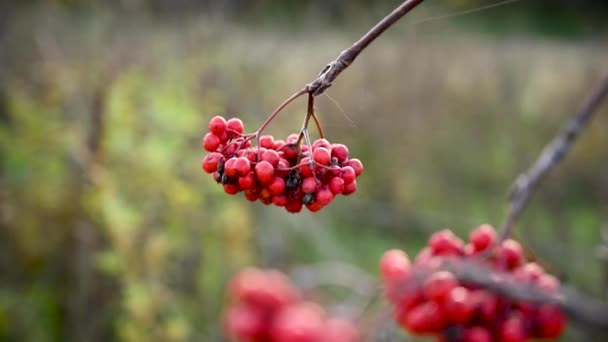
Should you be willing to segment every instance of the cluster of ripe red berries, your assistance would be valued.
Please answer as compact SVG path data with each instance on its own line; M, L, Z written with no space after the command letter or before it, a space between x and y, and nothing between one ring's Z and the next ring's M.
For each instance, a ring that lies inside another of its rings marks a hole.
M229 286L228 293L231 303L224 316L224 325L227 335L233 340L243 342L357 342L361 339L358 331L350 321L344 319L327 317L322 307L315 303L303 300L297 288L292 285L286 276L275 270L263 270L251 268L242 271L233 278Z
M533 338L558 338L565 327L566 319L559 307L549 304L535 304L530 302L510 300L473 284L457 279L453 273L438 267L445 261L461 261L476 258L492 269L507 273L518 284L533 287L545 293L558 293L560 285L556 278L546 273L537 263L525 261L521 244L509 238L498 245L496 231L489 225L482 225L471 232L469 243L466 244L449 230L443 230L431 235L428 246L422 249L411 265L407 254L400 250L391 250L386 252L380 262L381 273L385 284L387 298L394 304L396 321L406 330L415 335L423 334L436 335L437 341L454 342L521 342Z
M270 135L259 136L259 147L251 147L252 135L245 135L243 122L237 118L226 120L220 116L215 116L209 122L209 131L202 140L202 146L208 153L202 161L202 167L205 172L213 174L215 180L222 184L226 193L233 194L243 192L246 198L251 201L258 200L267 205L272 204L283 207L289 212L294 213L300 212L305 205L312 212L318 211L329 204L338 194L349 195L357 190L356 178L363 172L363 164L357 159L349 159L349 150L344 144L331 144L325 139L319 139L313 142L310 147L304 144L297 145L299 136L295 134L289 135L286 140L276 140Z

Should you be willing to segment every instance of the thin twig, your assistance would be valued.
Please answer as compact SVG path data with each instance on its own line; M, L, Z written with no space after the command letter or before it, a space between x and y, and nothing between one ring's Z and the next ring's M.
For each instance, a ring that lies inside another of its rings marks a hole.
M259 136L272 120L288 105L293 101L302 95L306 94L309 91L305 88L302 89L293 94L276 108L271 114L262 124L254 134L255 136L259 138Z
M312 113L312 117L318 130L320 138L323 139L325 135L324 136L324 132L320 123L320 121L318 117L314 111Z
M366 47L403 16L425 0L407 0L379 22L363 36L349 48L341 52L336 59L327 64L318 77L307 85L306 89L316 97L324 93L324 91L330 87L337 76L349 66Z
M306 133L307 133L309 121L312 116L314 116L314 98L312 94L308 92L307 112L304 119L296 144L298 151L298 158L297 163L299 163L301 156L301 143L304 138Z
M597 109L608 94L608 77L605 77L599 84L591 95L586 100L560 133L550 144L546 146L534 164L524 173L518 176L511 191L507 216L502 229L502 238L504 239L510 236L514 225L516 221L525 207L529 199L539 184L548 174L566 155L571 147L588 123Z

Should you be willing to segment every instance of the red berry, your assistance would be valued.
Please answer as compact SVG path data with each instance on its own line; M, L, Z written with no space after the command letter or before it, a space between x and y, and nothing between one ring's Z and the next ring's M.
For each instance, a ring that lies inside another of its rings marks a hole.
M272 150L265 150L261 155L261 160L269 162L272 166L277 166L280 158L278 153L276 151Z
M534 262L530 262L526 264L525 264L522 269L523 270L525 274L527 274L532 281L537 281L541 276L545 274L545 273L541 266Z
M346 163L348 167L349 166L352 167L357 177L361 174L362 174L363 170L364 170L363 165L360 160L355 158L356 159L351 159Z
M333 144L331 149L331 153L332 157L335 157L341 163L347 160L348 158L349 151L347 147L345 145L341 144Z
M483 224L478 227L470 233L470 241L476 251L481 251L491 246L496 242L497 238L496 233L494 229L491 225L487 224Z
M281 207L286 205L288 201L287 197L284 195L275 195L274 197L273 195L272 201L274 205L279 206Z
M407 310L417 304L419 299L421 299L421 294L414 283L408 283L407 281L411 268L411 263L406 253L400 250L394 249L385 252L380 261L380 269L382 277L385 283L385 293L387 298L397 304L401 309Z
M323 340L324 326L324 312L318 305L306 302L304 302L286 308L280 312L273 322L272 331L273 341L280 342L317 342Z
M249 173L251 169L251 165L249 160L245 157L238 157L240 158L236 158L236 160L234 163L234 167L236 170L239 176L245 176Z
M321 147L322 147L328 150L331 150L331 145L327 139L322 138L320 139L315 140L312 145L313 151L318 148Z
M331 159L331 154L329 150L323 147L317 147L313 152L313 157L314 161L322 165L328 165Z
M210 173L212 173L217 170L217 166L219 161L221 160L222 156L220 153L214 152L212 152L207 155L204 158L202 162L202 168L205 172Z
M442 306L442 309L447 321L450 323L464 324L468 323L474 311L474 307L467 289L461 286L459 286L452 289L447 296Z
M518 315L513 315L505 320L500 327L500 334L502 342L522 342L527 340L528 338L527 334L525 330L524 323L522 317Z
M284 158L291 161L295 161L297 159L298 155L298 149L296 145L292 143L293 144L283 144L280 148L280 152L281 150L284 154Z
M262 147L269 149L274 149L274 137L271 135L264 135L259 137L259 146Z
M420 250L414 261L415 264L423 266L427 264L429 260L433 257L433 253L431 248L427 246Z
M317 212L323 208L323 204L322 206L319 202L316 201L310 204L306 204L307 209L312 212Z
M220 138L220 142L221 144L225 144L228 141L229 137L228 132L224 131L219 138Z
M512 269L518 266L522 263L523 259L523 250L520 244L516 240L508 239L503 241L496 251L496 261L498 266L502 268L505 267L508 269Z
M341 176L344 180L345 184L349 184L355 181L356 175L355 171L352 167L348 166L344 166L346 167L341 168Z
M245 190L244 191L244 195L248 201L255 202L258 198L259 196L257 190L247 189Z
M309 157L305 157L301 159L300 164L300 172L303 177L311 177L314 175L313 172L313 165L312 165Z
M432 234L429 240L429 245L433 251L434 255L462 255L464 252L464 244L462 240L456 236L449 229L445 229Z
M224 133L226 126L226 120L221 116L213 116L215 117L211 118L208 124L208 128L211 133L219 137L221 137L222 133Z
M253 172L249 172L247 175L239 177L238 183L239 182L240 189L251 189L255 187L255 177ZM256 195L256 200L257 198L257 193Z
M565 328L566 318L562 311L556 306L546 304L542 304L538 309L536 319L538 323L538 327L534 335L539 338L556 338L560 336Z
M236 118L230 118L226 123L226 130L228 131L229 135L233 137L236 136L243 134L244 130L244 126L242 121L240 119Z
M285 189L286 185L284 180L280 177L276 176L268 186L268 190L269 190L271 194L277 196L277 195L281 195Z
M400 319L401 324L414 334L438 333L443 327L442 314L438 305L434 302L425 302L404 313L404 317Z
M470 342L491 342L492 340L492 336L490 332L487 328L479 326L475 326L470 328L465 331L465 341Z
M237 177L239 174L236 165L237 158L233 157L234 158L230 158L225 162L224 167L224 174L228 177Z
M560 285L559 280L553 276L548 274L543 274L539 276L539 277L536 281L536 285L543 291L553 294L557 293L559 291Z
M384 281L388 283L393 283L402 281L406 279L410 273L411 265L410 261L406 253L400 250L396 249L392 249L384 253L380 261L380 268L382 276Z
M428 298L437 302L443 302L445 298L449 295L452 290L459 285L458 281L453 274L447 271L439 271L429 276L424 283L423 288L424 293Z
M330 190L335 194L340 194L344 191L345 185L344 179L340 177L335 177L330 180L329 185Z
M326 169L328 174L330 177L331 178L340 177L341 173L341 167L337 165L331 165Z
M244 341L247 340L253 340L262 337L267 329L265 322L263 313L259 310L252 306L244 305L239 305L229 309L224 318L224 324L227 334L233 338Z
M259 199L263 204L268 205L272 204L272 198L273 196L267 188L264 188L259 191Z
M260 161L255 167L255 172L258 180L262 185L268 184L273 180L274 172L274 168L269 162L265 161Z
M299 293L282 273L272 270L261 270L253 268L249 268L238 273L232 280L229 286L229 292L232 297L244 303L269 311L275 311L295 302L299 297Z
M290 200L285 206L286 211L287 211L290 213L297 213L301 211L303 206L302 202L297 200Z
M220 145L220 138L217 136L211 133L206 133L202 141L202 145L204 149L210 152L213 152L217 150Z
M257 162L258 154L257 156L257 151L249 148L248 149L242 150L240 151L243 151L243 155L242 156L247 158L250 162L250 163L254 163Z
M475 249L475 247L470 243L466 243L464 247L463 252L465 256L472 256L478 254L478 253Z
M334 194L327 188L322 188L317 190L315 197L315 201L321 205L321 206L325 206L329 204L334 198Z
M475 290L470 292L470 299L476 311L476 315L482 320L486 322L493 322L496 318L497 313L499 309L499 302L498 298L494 295L484 290Z
M312 177L307 177L303 179L301 186L303 192L306 193L310 193L315 192L317 186L317 182L316 178Z
M232 184L226 183L228 184L224 184L223 188L226 193L232 195L237 194L240 190L239 186L236 184Z
M282 169L286 169L290 168L290 162L283 158L280 158L278 163L277 168Z
M530 262L523 265L513 270L513 278L518 281L525 282L534 282L542 276L544 272L538 264L534 262Z
M357 189L357 183L358 182L354 181L353 182L346 184L342 193L344 195L348 195L354 193Z

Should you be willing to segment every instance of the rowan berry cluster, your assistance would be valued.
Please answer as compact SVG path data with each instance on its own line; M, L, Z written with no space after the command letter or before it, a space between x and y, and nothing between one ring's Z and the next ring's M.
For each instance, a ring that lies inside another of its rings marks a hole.
M438 266L447 261L455 262L476 259L492 269L509 275L511 281L549 293L558 294L560 286L559 281L544 271L537 263L525 261L521 244L508 238L499 244L495 230L489 225L482 225L471 232L469 242L465 243L449 230L443 230L431 235L427 246L420 251L412 265L406 253L400 250L389 250L383 256L380 262L381 273L385 284L387 298L394 306L395 318L404 329L415 335L423 334L436 335L437 341L462 342L488 342L492 341L521 342L533 338L556 338L560 336L567 320L558 306L508 299L472 283L457 278L453 273Z
M344 319L327 317L322 307L313 302L303 300L299 290L291 284L286 276L276 270L263 270L251 268L242 271L233 278L229 286L228 293L231 303L224 316L224 325L227 335L235 341L248 342L354 342L360 341L359 332L350 321Z
M259 136L259 146L251 147L251 141L255 136L244 134L244 124L238 117L227 120L220 116L215 116L209 122L209 131L202 140L202 146L208 153L202 161L202 169L206 172L212 174L217 182L223 185L225 192L232 195L243 192L245 197L252 202L258 200L267 205L272 204L283 207L289 212L294 213L300 212L304 206L314 213L329 204L338 194L347 195L354 193L357 188L356 178L363 172L363 164L357 159L349 159L349 150L344 144L332 144L325 139L318 139L309 146L301 143L298 133L289 135L286 140L276 140L270 135Z

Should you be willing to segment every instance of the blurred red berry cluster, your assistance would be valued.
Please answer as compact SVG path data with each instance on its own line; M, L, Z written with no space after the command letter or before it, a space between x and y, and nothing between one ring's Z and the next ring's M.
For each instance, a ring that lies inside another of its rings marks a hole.
M381 257L380 266L387 297L394 306L396 319L403 328L414 335L436 335L437 341L462 342L521 342L533 338L556 338L561 335L566 323L566 317L558 307L550 304L537 304L530 302L510 300L483 288L460 280L451 272L440 267L444 261L476 260L503 274L508 274L512 280L525 286L532 286L546 293L559 293L560 284L556 278L546 273L537 263L525 261L522 248L518 242L508 239L498 244L497 232L489 225L482 225L471 232L469 240L466 244L448 229L434 233L430 238L427 246L420 251L412 264L406 253L400 250L389 250Z
M357 159L349 159L349 150L344 144L332 144L325 139L318 139L309 146L305 144L298 145L298 134L290 134L286 140L275 140L270 134L259 137L259 147L251 147L252 135L243 135L244 127L242 121L236 117L226 121L222 116L215 116L209 122L209 131L202 140L202 146L208 153L202 161L202 169L206 172L212 174L217 182L222 184L226 193L233 194L243 192L245 197L252 202L258 200L267 205L272 204L283 207L289 212L294 213L300 212L304 206L314 213L329 204L338 194L349 195L357 190L356 178L363 172L363 164Z
M360 342L359 332L350 321L344 319L327 317L322 307L313 302L304 300L297 288L293 286L285 275L275 270L264 270L252 268L242 271L233 278L229 286L228 293L230 304L224 316L224 325L227 335L235 341L250 342Z

